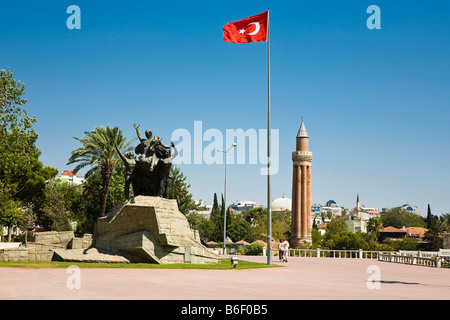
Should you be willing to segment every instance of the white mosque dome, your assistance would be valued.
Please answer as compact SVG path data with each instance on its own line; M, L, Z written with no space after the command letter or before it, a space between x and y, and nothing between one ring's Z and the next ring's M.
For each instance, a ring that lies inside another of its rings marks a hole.
M286 198L283 194L283 197L275 199L271 204L271 210L274 211L291 211L292 207L292 200L288 198Z

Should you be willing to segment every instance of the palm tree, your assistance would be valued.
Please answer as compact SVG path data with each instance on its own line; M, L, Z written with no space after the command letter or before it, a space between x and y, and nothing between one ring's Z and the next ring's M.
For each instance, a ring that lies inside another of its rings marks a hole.
M380 228L381 230L383 226L383 223L381 219L379 218L370 218L367 225L367 230L369 233L373 233L376 237L378 240Z
M132 149L129 145L133 140L127 142L120 129L117 127L111 128L109 124L108 127L97 127L91 132L85 131L83 139L73 138L82 143L82 147L72 151L69 160L67 164L79 163L73 171L78 171L87 166L91 166L85 176L87 178L99 168L102 176L102 191L100 201L100 218L105 216L108 191L112 174L115 167L121 160L115 148L115 144L122 153L126 153Z
M449 213L445 213L441 215L442 222L443 220L446 226L445 225L445 229L448 231L446 232L450 231L450 215Z

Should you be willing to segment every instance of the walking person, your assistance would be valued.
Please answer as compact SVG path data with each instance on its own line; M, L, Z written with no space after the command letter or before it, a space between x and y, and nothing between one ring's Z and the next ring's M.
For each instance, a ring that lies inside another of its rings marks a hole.
M283 241L284 255L283 260L286 262L288 262L289 250L289 246L290 248L289 242L286 240Z
M281 240L280 238L279 245L279 260L280 262L283 261L284 253L284 240Z

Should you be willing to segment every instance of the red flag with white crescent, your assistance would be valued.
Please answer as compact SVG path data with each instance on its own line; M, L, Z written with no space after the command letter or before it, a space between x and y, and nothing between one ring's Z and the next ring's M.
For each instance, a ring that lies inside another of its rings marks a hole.
M261 42L266 41L267 37L267 29L268 11L267 11L260 14L253 16L237 21L227 23L223 28L223 39L227 42L238 43Z

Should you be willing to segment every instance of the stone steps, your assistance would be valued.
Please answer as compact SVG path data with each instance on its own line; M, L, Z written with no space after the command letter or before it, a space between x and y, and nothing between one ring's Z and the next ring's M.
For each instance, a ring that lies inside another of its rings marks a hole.
M99 263L130 263L130 261L123 256L119 255L115 255L110 253L106 253L102 252L95 248L88 249L53 249L54 253L53 259L57 261L76 262Z

